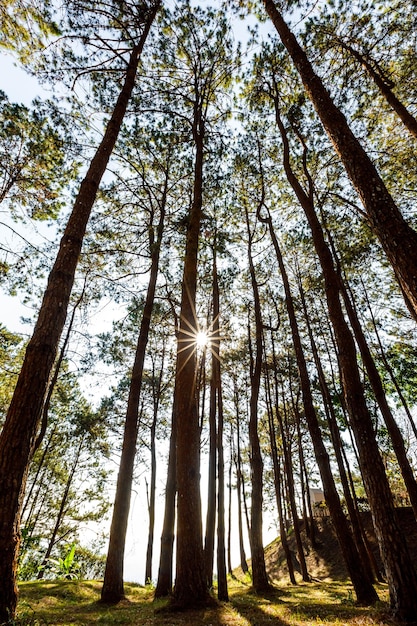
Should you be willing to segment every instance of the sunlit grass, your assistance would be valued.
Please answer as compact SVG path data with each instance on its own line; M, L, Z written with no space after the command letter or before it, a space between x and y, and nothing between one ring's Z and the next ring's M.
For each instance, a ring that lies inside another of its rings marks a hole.
M364 608L355 606L351 585L344 582L304 583L294 586L284 584L275 587L271 593L261 596L252 592L248 582L230 579L229 583L230 601L204 610L181 613L171 613L163 610L167 604L166 600L153 601L153 589L133 584L125 584L126 600L113 607L99 603L101 583L96 581L44 581L20 583L19 619L15 626L79 626L125 624L132 626L210 626L306 626L321 624L328 626L336 625L363 626L394 624L388 617L387 590L385 585L377 586L381 602L377 607Z

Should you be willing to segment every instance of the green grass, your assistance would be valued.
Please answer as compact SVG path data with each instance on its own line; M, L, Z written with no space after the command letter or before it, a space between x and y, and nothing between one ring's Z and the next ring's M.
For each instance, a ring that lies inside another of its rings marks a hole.
M101 583L96 581L50 581L20 583L20 598L15 626L67 626L114 625L123 624L131 626L306 626L314 625L363 626L394 624L388 617L387 592L385 585L377 586L381 602L377 607L366 608L354 606L351 585L339 582L303 583L296 586L277 585L270 594L263 596L256 595L244 581L229 580L230 601L203 610L173 613L166 610L167 600L153 601L153 590L134 584L125 584L126 600L115 606L107 606L99 603Z

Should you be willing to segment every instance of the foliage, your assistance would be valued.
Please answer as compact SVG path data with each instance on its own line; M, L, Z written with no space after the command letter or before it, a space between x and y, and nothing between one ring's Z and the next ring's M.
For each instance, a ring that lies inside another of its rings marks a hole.
M19 210L24 209L31 218L41 220L55 218L64 203L62 196L63 190L75 176L77 169L76 163L70 158L69 149L71 142L66 120L55 103L51 101L34 100L30 108L20 104L10 102L4 92L0 92L0 158L2 165L0 188L0 202L6 202L14 217L19 216Z
M0 323L0 424L2 424L7 409L22 360L24 347L24 339L20 336L11 332L4 326Z
M26 60L34 51L43 47L50 37L59 35L59 30L57 24L53 21L51 13L51 4L50 0L45 1L40 3L35 0L3 0L0 6L0 47L17 53L21 59Z
M101 414L94 412L80 392L75 376L68 371L64 362L62 375L54 391L49 412L49 423L43 443L36 452L30 470L26 495L22 513L22 544L20 553L19 578L26 581L35 578L42 569L44 577L77 573L85 577L99 575L102 571L101 544L94 547L81 546L83 526L101 534L100 524L106 519L110 504L106 488L109 472L107 465L108 449L107 434L103 426ZM77 556L75 560L72 547L77 545ZM61 546L73 546L68 550Z
M76 544L72 544L71 546L67 547L67 551L64 557L60 557L57 559L48 558L49 573L53 579L64 579L71 580L76 578L80 578L80 569L76 560L75 560Z

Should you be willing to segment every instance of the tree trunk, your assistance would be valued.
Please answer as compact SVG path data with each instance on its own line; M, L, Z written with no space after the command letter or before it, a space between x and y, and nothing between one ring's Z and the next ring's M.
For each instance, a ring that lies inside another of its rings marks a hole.
M149 502L148 510L149 512L149 522L148 539L146 555L145 576L145 585L152 584L152 564L154 537L155 515L156 478L156 430L159 402L160 397L163 366L163 358L162 360L161 370L157 379L156 390L154 387L153 408L153 418L151 426L150 435L151 465L151 480ZM155 383L155 374L153 374L153 379Z
M397 393L405 412L415 437L417 438L417 428L410 410L400 386L392 368L386 356L385 352L378 330L376 322L368 296L364 285L362 281L362 287L364 291L365 298L371 318L373 326L379 347L382 360L386 371L389 375Z
M239 400L239 396L235 380L234 383L235 386L234 391L234 395L236 411L237 444L235 457L236 477L236 485L238 505L238 523L239 543L240 565L244 573L248 572L248 568L245 551L243 537L242 501L242 496L243 484L242 477L240 443L240 421Z
M356 50L351 46L338 38L340 45L344 48L362 65L377 87L384 98L396 113L410 133L417 139L417 120L408 110L395 94L391 86L383 75L381 70L377 72L372 63L367 57Z
M343 443L338 426L330 392L314 338L307 309L304 292L302 287L301 280L299 280L299 289L312 352L318 375L320 388L322 396L326 418L329 428L337 462L345 500L351 523L354 539L367 576L373 582L378 575L377 571L373 569L374 561L370 557L370 552L368 543L360 520L358 511L351 493L349 480L345 468L343 453Z
M156 598L165 597L171 594L172 588L173 551L175 524L176 477L176 412L174 406L172 414L172 423L170 441L168 464L167 477L165 492L165 506L163 526L161 537L160 558L157 583L154 596Z
M224 469L224 453L223 442L224 422L220 359L220 302L218 278L216 252L217 241L215 237L213 249L213 317L211 335L212 369L212 376L215 382L216 396L216 402L218 419L217 436L216 440L218 455L218 488L217 507L218 515L217 538L217 563L218 585L218 599L222 601L229 601L225 552L225 492Z
M193 198L189 216L185 254L182 287L180 322L177 343L177 356L174 401L176 408L177 430L177 533L176 578L173 592L172 603L173 608L185 608L205 605L210 601L205 574L202 534L200 483L200 429L198 412L197 366L196 345L195 340L198 329L196 314L196 304L198 249L202 215L202 204L204 125L200 108L196 104L193 130L195 147L194 180Z
M217 558L218 588L218 600L227 602L229 600L227 580L226 558L225 537L225 491L224 468L223 431L223 423L224 423L221 379L219 379L219 394L218 403L219 409L218 432L218 520L217 549L218 553Z
M310 519L307 512L306 497L306 488L304 478L304 461L302 449L300 426L300 415L298 403L298 398L294 399L291 393L292 406L297 432L297 447L299 467L299 474L302 508L302 517L306 535L311 541L311 536L312 534L310 526L310 521L312 522L312 518Z
M229 575L232 575L233 570L231 556L231 546L232 524L232 478L233 456L232 443L233 433L231 430L230 439L230 451L228 473L228 518L227 541L227 571Z
M343 113L337 108L321 80L314 70L306 54L287 25L273 0L264 0L265 7L302 80L304 87L318 114L324 127L344 165L348 175L357 191L366 210L370 226L378 237L399 282L407 304L415 319L417 319L417 234L404 219L372 162L358 140L352 132Z
M341 293L344 301L346 311L358 345L374 394L390 437L405 485L408 492L416 521L417 519L417 482L407 456L406 448L402 434L391 411L386 397L381 378L370 350L355 308L352 295L349 297L348 287L343 279L338 261L336 261L337 272L339 277Z
M277 374L278 364L276 360L274 341L272 336L273 355L275 382L275 391L276 395L275 404L275 409L279 425L283 452L284 468L284 473L286 478L287 496L289 506L291 514L293 529L296 543L301 575L304 582L310 582L310 578L307 568L301 534L300 524L298 514L295 497L295 490L293 466L291 454L289 447L287 433L287 420L283 420L278 400L278 379ZM284 392L282 388L283 404L284 412L287 412L284 396Z
M271 448L271 456L273 465L275 494L278 513L280 536L280 541L284 551L286 559L288 571L291 583L295 585L296 581L291 551L288 543L284 520L281 491L281 476L280 465L276 440L276 433L273 415L273 405L271 395L270 383L268 373L266 373L267 408L269 431L269 436Z
M2 556L0 563L0 622L14 617L17 603L16 570L20 539L19 535L20 513L29 465L35 445L41 418L44 400L60 337L64 326L68 304L84 235L96 194L118 136L135 82L138 61L151 25L160 5L160 0L155 3L140 40L132 49L124 83L101 143L82 182L63 236L54 266L51 271L35 328L27 350L0 439L0 552Z
M209 455L208 478L207 508L204 553L206 572L207 584L210 589L213 585L213 575L214 553L216 518L216 474L217 452L217 427L216 423L217 409L217 395L218 391L217 382L217 372L214 361L216 360L212 354L212 367L210 383L209 429Z
M266 219L277 258L284 286L286 306L290 322L292 338L296 355L304 407L305 415L322 481L326 500L350 578L354 587L358 603L366 605L375 603L378 598L369 578L363 568L362 563L341 505L333 477L328 453L324 444L314 406L307 366L299 333L293 300L288 277L270 215ZM281 121L277 114L277 121L282 132Z
M316 251L322 268L328 309L336 340L344 395L359 454L361 468L379 545L387 576L392 611L395 617L404 621L415 621L417 617L417 578L404 537L398 523L391 493L376 440L372 422L366 403L357 362L357 357L354 339L344 316L339 297L339 282L330 251L325 241L322 229L314 209L312 182L307 172L305 172L309 182L309 195L305 192L291 169L288 139L277 108L276 118L283 141L284 151L284 166L287 177L308 219Z
M251 280L254 297L255 321L255 353L251 367L251 387L249 429L251 476L252 489L251 502L251 514L250 535L252 566L252 583L256 592L269 591L270 587L266 571L262 534L263 477L263 463L260 446L258 430L258 402L261 378L263 345L262 338L262 319L259 293L252 256L252 241L253 235L250 231L249 216L245 206L248 237L248 255Z
M124 598L123 571L125 543L129 512L138 429L138 415L144 363L158 275L160 251L163 233L168 185L168 174L167 174L160 204L160 215L158 224L156 241L154 241L152 228L149 229L150 235L151 265L149 281L144 306L131 376L124 431L123 441L110 534L108 551L101 597L101 602L116 603Z
M329 457L321 433L314 405L306 362L299 332L293 299L287 273L282 255L269 211L266 218L261 216L262 204L258 210L258 217L267 223L277 259L285 292L285 301L291 328L291 333L296 355L305 415L322 481L325 497L350 577L356 593L357 599L360 604L373 604L378 598L367 574L364 569L342 508L332 474ZM284 144L284 165L287 176L294 176L289 163L289 147L277 106L276 111L277 122Z

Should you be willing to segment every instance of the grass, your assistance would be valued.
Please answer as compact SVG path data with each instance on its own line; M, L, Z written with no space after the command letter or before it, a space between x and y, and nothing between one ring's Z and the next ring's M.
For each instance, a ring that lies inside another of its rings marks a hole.
M152 589L133 584L125 584L126 600L115 606L107 606L99 603L101 583L97 581L52 581L26 582L20 584L20 598L15 626L99 626L123 624L133 626L305 626L322 624L328 626L378 626L395 624L389 619L386 586L379 584L378 591L381 601L378 606L369 608L354 606L351 584L340 582L303 583L296 586L277 585L270 594L263 596L256 595L244 581L229 580L230 601L204 610L172 613L166 610L167 600L153 601Z

